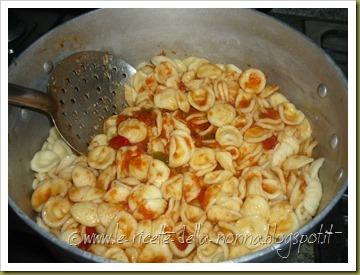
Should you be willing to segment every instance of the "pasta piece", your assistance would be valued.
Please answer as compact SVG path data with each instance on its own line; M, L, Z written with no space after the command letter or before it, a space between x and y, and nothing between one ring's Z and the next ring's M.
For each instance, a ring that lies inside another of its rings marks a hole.
M208 78L213 80L219 78L222 73L222 70L217 66L213 64L207 63L205 63L198 67L197 72L197 77L202 78Z
M181 200L182 196L182 189L183 177L182 175L178 175L171 178L162 184L161 189L164 199L169 200L170 198L174 198L176 200Z
M145 263L163 263L170 262L172 259L172 253L170 249L168 244L163 243L157 244L149 243L145 245L139 256L139 261Z
M252 94L257 94L261 92L265 87L266 83L266 79L264 73L257 69L251 68L246 70L241 74L241 75L239 79L239 83L242 89L246 92Z
M122 136L127 138L130 142L131 143L138 143L144 140L147 136L147 128L145 123L136 119L127 119L119 124L118 129L118 134Z
M241 209L241 213L245 216L252 216L257 215L261 216L265 219L269 219L268 218L270 214L270 209L269 205L267 201L264 197L257 195L248 195L245 200L243 204Z
M157 187L160 188L162 184L168 180L170 174L170 170L164 162L160 160L154 159L151 164L149 169L148 176L148 182L151 183Z
M195 246L195 241L192 237L188 236L188 234L185 229L181 226L179 226L174 230L175 234L173 241L169 242L169 247L174 255L179 258L184 258L188 256L195 249L196 245Z
M324 160L325 159L321 158L313 162L309 168L308 173L305 172L304 177L305 180L307 185L305 189L304 199L303 203L303 207L309 212L311 216L314 216L319 205L322 194L322 187L318 177L318 172L324 161Z
M131 188L124 184L116 180L114 181L113 181L110 188L106 193L104 196L104 200L107 202L111 203L115 203L126 202L128 197L129 196L131 192Z
M182 112L188 113L190 109L190 105L188 101L188 99L185 93L181 91L177 90L176 90L175 94L175 98L176 98L177 105Z
M299 226L298 220L290 204L286 200L278 203L271 207L270 212L269 219L269 223L272 236L273 235L276 237L283 236L291 233L297 230Z
M113 163L115 159L115 150L110 147L106 146L99 146L88 152L88 163L90 167L97 169L105 169Z
M135 178L129 177L125 178L123 178L122 177L121 182L129 186L136 186L141 184L141 182Z
M234 146L238 147L241 145L243 137L242 136L239 130L233 126L229 125L225 125L217 129L215 138L218 143L223 146Z
M268 225L266 221L262 216L256 215L249 216L239 219L235 224L237 231L236 233L241 234L241 236L245 237L244 244L248 249L254 249L260 246L265 239L268 234Z
M47 172L51 170L53 168L60 162L60 158L55 152L48 150L43 150L45 151L40 151L35 154L31 161L31 169L36 172L41 173Z
M137 93L143 90L142 87L144 83L147 76L146 74L140 71L133 75L131 81L132 79L132 85Z
M125 84L124 93L125 99L128 106L134 106L138 95L138 92L132 87L127 84Z
M193 233L197 227L197 224L202 224L206 219L206 214L204 210L203 210L199 207L188 204L185 204L180 207L180 215L182 222L185 226L185 228L188 232Z
M251 113L254 109L256 105L256 99L253 95L245 93L245 92L241 90L238 94L235 101L235 106L240 112L245 113Z
M100 244L91 244L88 250L90 252L94 254L99 256L103 256L105 252L106 252L108 248L104 245Z
M300 111L296 109L296 108L293 104L285 102L279 105L279 112L281 119L282 117L283 122L289 125L298 125L303 122L304 118L305 118L304 114Z
M216 80L213 87L216 99L224 102L231 102L230 99L229 89L227 84L225 80L219 79L221 80Z
M189 162L190 159L192 155L194 148L194 144L190 135L186 132L182 130L177 130L172 133L170 140L169 151L169 166L173 168L181 166Z
M133 214L136 219L154 219L158 217L165 212L167 204L166 200L164 200L161 191L156 187L152 185L140 185L134 188L128 199L129 207Z
M272 155L271 165L272 167L281 165L289 156L297 154L299 150L299 146L298 141L294 138L290 136L285 136L277 146L276 146Z
M310 163L313 162L314 159L306 156L296 155L292 156L291 156L284 161L283 166L284 169L287 170L297 170Z
M262 192L267 199L272 200L276 200L284 198L284 196L281 184L278 180L272 179L263 179L262 184L262 188L263 192Z
M244 134L244 140L247 142L252 143L256 143L261 142L267 139L272 136L272 132L266 129L259 127L255 126L248 129Z
M187 68L185 64L179 59L174 59L173 61L175 65L178 72L178 73L182 74L180 73L183 73L187 71Z
M238 196L238 190L239 180L235 177L233 176L231 177L223 182L222 181L222 186L221 191L223 195L229 197L234 196Z
M213 91L210 87L206 87L201 89L191 90L188 94L188 100L191 106L200 111L205 112L207 111L214 105L215 101L215 95Z
M101 224L102 225L107 228L114 219L119 211L123 210L121 206L119 205L112 204L108 203L100 203L97 209L97 215Z
M276 92L272 94L269 98L270 105L274 108L283 103L284 103L288 102L287 98L285 96L278 92Z
M155 70L155 76L157 81L162 84L165 84L167 79L178 76L178 73L176 69L176 66L172 60L166 57L162 56L158 56L153 58L152 59L152 63L156 65Z
M68 199L58 196L57 197L53 197L51 198L45 203L41 213L42 217L42 219L47 226L54 228L58 228L70 217L69 213L71 206L71 205Z
M140 253L139 249L134 247L130 247L125 249L125 252L129 260L129 262L134 263L138 262L138 258Z
M174 224L173 220L169 217L165 215L162 215L156 219L152 221L152 234L155 235L161 234L164 233L168 233L172 234L174 226Z
M96 178L92 171L79 165L76 165L72 171L72 180L73 182L76 187L89 186L95 186L96 184Z
M221 244L216 244L212 242L207 242L209 243L202 244L197 248L197 252L196 254L200 262L204 263L217 262L223 261L227 259L228 259L229 252L228 249L227 245Z
M195 79L196 73L195 71L186 71L181 78L181 82L185 85L187 91L188 90L196 90L201 88L201 87L205 82L205 80L203 79Z
M303 142L308 139L311 138L312 132L311 126L309 120L305 118L304 118L303 122L300 124L296 126L296 130L295 135L297 139L298 139L300 143Z
M110 247L112 248L107 249L102 256L116 261L119 262L128 263L129 261L128 257L127 256L123 250L119 247Z
M173 198L169 198L168 203L167 209L164 215L172 219L172 220L175 224L179 219L180 215L180 200L177 200Z
M72 154L72 152L70 148L63 140L59 139L58 138L52 145L48 147L52 151L59 156L60 159L62 159L67 156Z
M88 150L91 150L95 148L95 147L102 146L107 146L108 144L108 137L104 134L99 134L92 138L92 139L88 147Z
M220 152L216 152L215 155L217 161L221 166L224 169L231 172L233 174L235 174L236 173L235 168L233 164L233 158L230 152L222 151L218 151Z
M164 90L154 96L154 103L157 108L164 109L168 110L173 111L179 108L178 106L176 94L177 94L177 90L173 89L168 89Z
M104 190L91 186L83 186L79 187L74 187L70 188L68 193L70 201L76 202L93 201L97 201L101 199L105 193Z
M125 211L119 211L115 216L107 228L106 235L111 236L111 239L115 241L117 245L121 248L125 248L129 247L133 245L133 241L137 230L137 222L133 216Z
M32 207L35 211L40 212L44 204L50 197L59 196L65 196L69 189L71 185L72 184L68 181L59 178L56 178L52 179L45 179L47 180L41 182L35 190L32 195L31 199L31 203Z
M224 125L230 124L232 122L236 115L235 109L229 104L223 103L217 103L208 111L207 115L209 122L217 127L220 127Z
M274 84L266 84L265 88L262 91L259 95L261 98L266 98L270 96L279 90L279 86Z
M105 120L103 124L103 131L106 136L107 136L108 140L109 140L117 135L117 123L118 115L113 115ZM92 149L94 149L93 147Z
M222 183L231 177L232 177L232 173L230 171L224 170L218 170L206 174L204 177L204 182L207 184Z
M149 156L145 154L141 154L131 159L127 165L128 165L129 169L129 176L137 179L140 181L146 181L148 177L148 172L152 162L152 158ZM127 161L126 159L123 161Z
M73 218L79 223L86 226L93 227L94 227L100 224L100 221L97 212L98 205L96 203L90 202L78 202L80 203L76 203L71 207L70 212Z
M250 253L250 251L246 246L239 242L234 244L232 242L229 246L229 258L232 259L240 257L249 253Z
M114 165L112 165L101 171L96 182L96 187L97 187L101 189L106 190L108 189L109 185L116 177L116 166Z
M81 235L79 234L79 230L76 228L71 228L64 231L63 230L59 236L59 239L67 243L72 246L78 246L81 242Z
M183 189L182 191L183 197L187 203L193 200L198 197L199 194L201 189L201 178L195 175L194 173L187 172L184 174L183 183Z
M232 222L237 220L242 217L241 216L240 211L240 207L242 203L241 199L240 199L236 197L221 197L216 200L216 203L210 206L207 211L207 216L210 221L215 222L223 221L228 222Z
M203 64L208 63L208 60L207 60L203 58L199 58L192 56L191 56L181 61L187 66L187 70L190 71L195 71Z
M75 162L77 157L74 155L68 155L62 159L54 171L54 172L53 176L49 171L49 176L53 178L58 177L68 181L71 181L72 177L72 172L75 166Z
M202 148L196 148L193 153L189 163L190 167L195 171L197 176L201 176L211 171L216 167L217 163L215 157L215 151L209 148L204 147Z

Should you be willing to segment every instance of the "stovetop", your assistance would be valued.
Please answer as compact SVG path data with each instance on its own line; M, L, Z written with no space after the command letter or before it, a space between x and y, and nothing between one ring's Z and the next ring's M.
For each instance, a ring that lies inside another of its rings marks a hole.
M347 49L347 9L260 9L258 10L280 20L306 35L327 52L347 76L348 53ZM53 28L92 9L9 9L9 64L25 49L41 36ZM348 203L347 191L337 204L322 222L323 228L328 229L332 228L332 232L344 232L340 234L333 234L329 243L322 243L316 242L312 244L308 243L303 244L299 252L292 252L289 257L283 259L276 256L268 262L348 262L347 247L347 227ZM17 216L9 206L9 262L71 262L71 259L60 258L45 246L41 238L35 233L23 222ZM312 232L321 232L320 225Z

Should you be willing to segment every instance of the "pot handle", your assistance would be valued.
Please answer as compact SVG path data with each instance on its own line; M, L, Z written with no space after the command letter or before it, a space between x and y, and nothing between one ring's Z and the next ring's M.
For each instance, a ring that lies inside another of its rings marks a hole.
M52 114L54 106L52 98L49 95L39 91L11 83L8 83L8 103L13 105L33 108L47 113Z

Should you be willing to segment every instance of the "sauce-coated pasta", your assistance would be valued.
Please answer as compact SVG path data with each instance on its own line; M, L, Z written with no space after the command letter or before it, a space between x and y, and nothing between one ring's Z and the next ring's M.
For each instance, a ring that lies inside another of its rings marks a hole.
M93 137L89 145L87 155L76 156L62 140L54 128L40 151L36 153L31 161L31 169L36 172L33 184L34 191L31 198L32 207L38 213L37 222L42 228L55 234L63 241L100 256L119 262L214 262L227 260L251 253L271 244L275 239L294 232L316 214L322 195L322 187L318 173L325 159L314 159L313 150L317 143L312 136L311 126L304 113L279 92L279 85L271 84L261 70L251 67L243 71L232 64L215 64L203 58L171 59L165 56L154 56L149 63L141 63L130 83L125 85L125 99L128 107L120 114L109 117L104 121L102 133ZM271 235L270 243L263 243Z

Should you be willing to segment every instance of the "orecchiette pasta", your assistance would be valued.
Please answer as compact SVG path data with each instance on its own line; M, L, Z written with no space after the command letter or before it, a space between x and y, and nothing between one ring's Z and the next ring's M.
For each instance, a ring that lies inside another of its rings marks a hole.
M115 155L116 153L114 149L108 146L99 146L88 152L88 162L89 166L96 169L101 169L99 170L105 169L112 164L115 160Z
M205 59L191 56L184 59L174 59L161 55L139 65L136 72L124 88L125 100L128 106L121 112L104 120L102 132L92 138L86 155L76 156L61 138L55 128L51 129L48 137L39 152L35 153L30 165L35 174L32 186L34 190L31 199L32 208L39 214L36 218L37 224L69 244L118 262L214 262L228 260L254 252L295 231L315 215L322 197L322 187L318 174L325 159L316 159L313 153L317 143L313 136L311 124L303 112L282 94L278 85L267 83L268 79L261 70L253 68L242 70L233 64L217 64ZM85 243L86 237L94 236L89 243Z
M136 119L127 119L119 124L118 129L118 134L125 137L132 143L137 143L142 141L146 138L147 134L147 128L145 123Z
M42 219L47 226L54 228L60 227L70 216L69 213L71 206L71 204L67 198L64 198L59 196L57 197L52 197L45 203L41 213L42 215Z
M93 227L99 225L100 221L97 212L98 205L96 203L90 202L78 202L80 203L76 203L71 207L70 212L73 218L78 222L86 226Z
M233 126L229 125L227 125L220 127L216 132L216 140L220 145L225 146L234 146L238 147L242 144L243 137L241 133L238 129Z
M188 93L188 98L190 105L199 111L203 112L207 111L214 105L215 101L215 96L213 90L209 87L203 87L205 88L197 89L193 90Z
M191 136L186 132L182 130L177 130L172 133L169 144L169 166L172 167L178 167L183 165L189 162L190 159L194 150L194 145Z
M236 115L235 108L231 106L233 105L222 103L217 103L209 110L207 115L210 123L216 126L216 127L220 127L224 125L229 124L232 122Z
M240 77L239 80L240 85L242 89L246 92L253 94L257 94L261 92L265 87L266 83L266 79L264 73L257 69L251 68L243 72Z
M88 186L95 186L96 184L96 177L92 171L89 169L78 165L74 167L74 168L72 171L72 180L73 184L77 187Z

